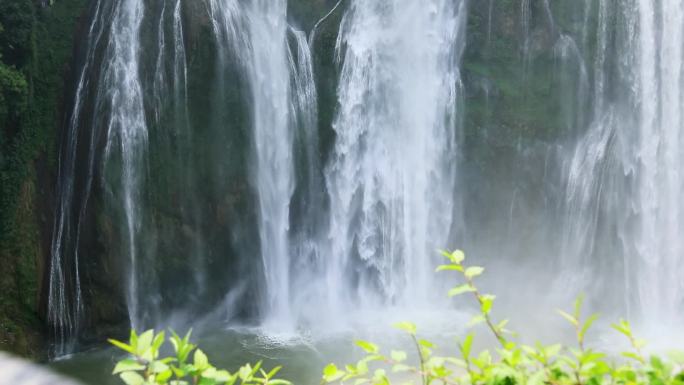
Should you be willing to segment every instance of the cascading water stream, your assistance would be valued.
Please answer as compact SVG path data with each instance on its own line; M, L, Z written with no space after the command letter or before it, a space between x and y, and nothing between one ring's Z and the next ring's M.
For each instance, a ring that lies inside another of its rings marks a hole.
M253 176L257 191L259 206L259 222L261 253L263 259L268 301L266 316L288 329L292 322L288 303L290 296L290 280L289 231L291 198L294 191L293 133L291 129L289 116L290 76L287 53L287 2L283 0L255 0L252 4L248 14L251 55L252 62L248 72L253 95L253 131L255 150L255 159Z
M143 259L144 252L140 251L143 231L142 195L147 171L148 124L146 115L140 65L141 47L140 38L142 22L146 12L144 5L139 0L124 0L116 2L95 1L84 56L84 61L79 75L65 141L60 159L59 193L57 202L58 210L55 221L49 278L48 319L57 334L55 355L67 354L76 341L84 311L82 281L79 265L84 244L81 238L82 227L91 223L92 193L100 184L108 194L106 213L113 218L120 218L120 257L127 269L125 294L131 323L136 326L147 324L155 311L150 304L159 288L154 286L150 272L153 268L153 260ZM183 119L187 119L186 64L181 17L181 0L164 0L161 8L158 27L159 51L152 96L156 103L152 115L159 121L162 94L172 89ZM173 80L164 79L166 40L173 41ZM164 32L167 15L172 19L173 39L167 39ZM104 155L101 155L101 143L104 143Z
M120 191L114 199L121 199L123 214L126 223L123 240L129 260L129 273L127 293L127 300L131 322L134 327L140 326L141 317L140 296L145 294L139 291L140 277L138 269L140 263L139 238L142 222L140 207L141 197L141 187L145 166L145 155L148 137L141 82L139 76L139 61L140 49L139 34L144 10L142 0L123 0L115 11L112 21L112 30L108 49L111 58L104 71L103 83L110 95L111 116L107 126L107 141L104 158L106 163L114 159L122 163L119 169L112 172L120 173Z
M48 323L56 332L54 355L61 355L71 350L74 336L78 331L83 309L78 247L81 227L89 194L87 190L73 231L73 212L76 204L75 200L74 181L76 169L77 149L81 114L88 92L87 82L94 65L94 52L103 32L103 25L100 20L103 10L99 1L95 8L94 16L88 32L85 64L80 74L76 90L73 110L69 121L67 141L60 157L58 180L58 207L53 231L49 272L48 311ZM91 185L91 177L86 184ZM93 162L89 162L90 170ZM69 259L72 255L73 261Z
M344 309L349 300L364 303L383 302L397 304L419 304L431 297L434 288L433 277L435 250L445 245L458 221L457 166L458 162L460 81L459 64L464 42L465 2L456 1L360 1L353 1L343 20L338 42L338 52L343 61L338 91L339 111L333 125L337 136L332 156L326 170L326 184L330 202L330 254L325 278L327 289L326 305L334 312Z
M290 331L295 327L290 301L292 253L313 253L311 233L294 235L291 227L291 207L297 179L295 171L295 150L300 147L304 153L305 187L300 199L304 199L304 212L299 214L305 217L316 212L321 206L317 185L318 163L317 105L311 54L305 34L287 25L287 1L256 0L246 3L211 0L209 4L214 27L223 56L236 55L247 76L252 95L252 128L253 152L252 179L258 203L258 225L265 282L266 300L262 306L266 327L272 330ZM290 34L293 38L294 50L288 42ZM296 245L291 244L294 236Z
M684 285L680 282L684 271L684 240L681 233L683 228L682 217L684 213L681 201L684 191L682 170L683 153L682 118L681 111L684 106L682 98L682 54L684 42L684 4L678 0L670 0L661 2L641 0L638 5L640 33L640 51L638 69L638 99L640 103L640 115L638 152L639 162L639 189L637 193L639 224L637 235L637 250L640 260L636 267L639 271L638 282L640 305L649 308L648 315L651 319L678 322L684 303Z
M682 85L684 30L684 5L680 0L665 1L641 0L609 7L606 1L598 0L593 93L594 121L571 157L568 186L565 249L562 253L566 271L584 271L586 275L579 287L613 285L624 290L623 301L631 316L647 328L659 323L674 324L680 320L684 299L684 286L680 283L684 270L684 240L681 235L683 209L680 201L684 193L684 183L680 169L684 158L682 152ZM612 264L603 263L602 254L612 256ZM609 58L618 66L609 69ZM623 29L613 29L610 25L624 25ZM622 275L609 271L623 269ZM603 266L600 271L589 266Z

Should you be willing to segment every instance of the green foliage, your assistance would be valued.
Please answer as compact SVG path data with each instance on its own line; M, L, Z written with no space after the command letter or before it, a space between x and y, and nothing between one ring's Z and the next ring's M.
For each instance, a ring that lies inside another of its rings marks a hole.
M629 323L623 319L612 325L613 329L625 336L631 344L631 350L621 353L622 360L585 346L587 332L598 318L595 313L585 318L582 312L583 296L577 299L571 312L557 311L575 329L577 346L549 345L527 345L514 341L515 334L506 328L507 320L495 321L491 315L495 296L481 293L474 280L485 271L481 266L464 266L465 256L461 250L442 253L449 262L436 270L459 272L464 282L449 291L449 296L471 295L479 306L479 313L469 322L471 326L483 323L497 340L499 347L475 352L473 348L475 337L472 331L458 342L458 356L439 355L435 344L418 336L416 325L407 321L398 323L393 326L406 333L413 343L418 363L412 363L407 352L398 350L384 351L377 345L368 341L358 340L355 344L365 352L365 356L357 362L340 368L332 362L323 369L321 384L388 385L395 383L408 384L491 385L684 385L684 352L674 351L669 353L667 359L644 354L645 341L635 336ZM280 366L268 372L263 369L260 362L255 365L245 365L233 373L215 368L204 353L190 342L190 332L182 338L172 331L169 339L175 352L173 356L159 358L166 334L150 330L138 335L132 330L129 343L113 340L108 341L130 355L117 363L113 371L127 385L163 384L176 385L291 384L287 381L275 378Z
M11 65L22 66L26 64L30 59L32 51L32 45L33 31L35 22L34 11L34 6L31 0L4 0L0 2L0 24L4 27L4 31L0 40L0 52L4 57L5 62Z
M133 329L128 343L110 339L110 343L129 354L127 358L118 361L113 371L113 375L118 375L125 384L130 385L160 384L179 385L232 385L236 384L249 385L263 384L278 385L289 385L288 381L275 378L281 367L277 367L267 372L262 367L261 361L255 365L246 364L233 373L213 367L205 353L190 342L191 331L182 338L172 331L168 340L174 348L174 355L161 358L160 352L165 342L165 332L156 333L152 329L138 335Z
M6 127L13 122L18 122L19 118L26 112L28 101L28 83L22 74L13 68L5 66L0 61L0 127ZM2 135L0 135L0 145L2 145ZM0 165L2 161L0 158Z
M46 252L42 235L51 230L49 215L42 215L54 198L52 178L56 172L57 136L63 102L64 80L73 50L74 33L79 18L87 5L87 0L63 0L50 7L38 7L34 0L0 0L0 262L4 267L0 273L0 342L0 348L25 356L38 356L43 341L44 323L39 316L38 302Z
M469 325L484 323L497 340L500 347L491 350L473 351L474 333L469 333L458 345L460 356L442 356L435 354L436 347L433 343L418 338L415 325L408 323L396 324L397 328L407 333L414 343L418 358L418 365L407 363L407 353L402 351L383 352L376 344L359 340L357 344L366 352L366 356L355 364L346 365L342 370L334 364L327 365L323 371L323 383L388 385L392 383L412 384L507 385L598 385L602 384L619 385L684 385L684 352L670 352L667 360L656 356L646 356L642 350L646 342L634 336L630 324L623 320L613 325L614 329L625 336L631 344L632 350L621 353L627 360L612 358L605 353L585 347L585 339L587 332L599 316L593 315L583 318L582 310L583 297L577 298L572 313L559 310L559 314L572 325L576 332L577 348L557 344L545 346L538 343L534 347L513 341L514 334L506 329L507 320L497 322L490 316L495 296L481 293L473 280L485 271L482 267L462 265L466 257L462 251L442 252L449 263L439 267L437 271L454 271L461 274L464 282L450 290L449 296L472 295L481 309Z

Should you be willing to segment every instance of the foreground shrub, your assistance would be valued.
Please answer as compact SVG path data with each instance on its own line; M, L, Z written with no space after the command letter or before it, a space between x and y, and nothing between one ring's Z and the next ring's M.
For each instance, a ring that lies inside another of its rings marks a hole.
M598 316L583 317L581 296L575 303L572 312L558 311L574 329L578 345L570 347L559 344L530 346L515 342L513 333L506 328L508 320L496 321L490 316L496 296L482 293L475 284L475 279L485 271L481 266L464 266L465 254L458 251L443 253L449 262L436 270L454 272L461 274L462 283L449 291L449 296L471 295L479 307L479 312L469 323L469 328L483 323L496 339L498 348L473 352L474 335L470 333L458 344L459 356L442 356L435 354L436 345L419 337L415 324L405 322L394 325L410 337L415 347L417 363L411 364L407 352L394 350L387 353L375 344L365 341L355 342L366 353L364 358L343 368L330 363L323 371L322 384L379 385L401 384L444 385L684 385L684 352L669 352L667 359L644 354L645 341L635 337L628 322L623 320L611 326L629 341L631 349L616 357L586 347L585 336ZM261 368L261 363L244 366L234 373L214 368L204 353L189 342L190 333L182 339L172 331L170 341L175 349L175 356L159 359L159 350L164 342L164 333L145 332L139 336L133 330L129 345L115 340L109 341L132 356L117 363L114 371L127 385L162 384L179 385L290 384L284 380L274 378L280 368L267 372Z
M108 340L113 345L130 354L130 357L119 361L114 368L113 374L119 376L123 382L129 385L149 385L158 384L181 385L212 385L223 384L232 385L236 384L249 385L290 385L288 381L274 378L281 367L275 368L268 372L263 369L260 362L253 366L248 364L243 366L235 373L215 368L204 353L190 342L190 332L182 338L172 331L169 342L173 345L175 356L159 358L160 350L165 342L165 335L163 331L156 334L153 330L149 330L139 335L133 330L128 344L112 339Z
M342 370L332 363L323 370L323 383L388 385L399 379L401 384L508 385L684 385L684 352L671 352L666 360L656 356L648 356L642 351L646 342L635 337L628 322L622 320L611 327L627 338L632 349L612 358L606 354L586 347L585 340L586 333L599 316L592 315L584 319L581 312L582 298L578 299L571 313L559 310L559 314L573 326L577 341L577 347L567 347L560 344L527 346L513 341L514 334L506 329L507 319L497 322L492 319L491 314L495 296L481 293L473 281L485 271L481 266L464 266L465 254L458 250L451 253L443 252L449 263L441 266L436 271L448 271L460 273L464 282L449 291L449 297L471 294L479 306L479 314L472 319L469 326L484 324L498 342L499 348L474 353L472 349L474 336L469 333L458 345L460 356L439 356L434 353L436 346L431 342L418 337L415 324L401 323L394 326L408 334L414 343L418 359L418 365L407 364L407 353L403 351L382 352L378 345L365 341L357 341L357 345L366 352L366 356L355 364L347 365Z

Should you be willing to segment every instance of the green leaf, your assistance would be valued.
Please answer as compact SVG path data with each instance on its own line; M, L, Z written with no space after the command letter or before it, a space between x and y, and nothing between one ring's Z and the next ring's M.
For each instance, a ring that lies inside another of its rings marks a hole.
M462 250L456 249L458 250L454 250L451 254L453 264L454 263L458 264L462 263L465 259L465 254Z
M152 346L153 351L158 352L160 348L163 344L165 339L165 333L166 332L162 331L160 333L155 336L153 341Z
M133 359L125 359L118 362L113 370L112 374L117 374L123 372L144 370L145 366L139 363Z
M643 363L643 359L638 355L636 353L630 352L624 352L620 354L627 358L629 358L641 363Z
M169 369L169 366L160 361L153 361L149 366L150 370L154 373L160 373L165 371Z
M579 325L579 321L573 316L564 311L559 309L560 310L557 310L558 313L569 322L575 326L577 326Z
M369 370L367 361L363 360L362 360L357 363L356 368L358 374L363 375L367 373L368 373Z
M470 356L471 352L472 345L474 337L475 336L471 333L466 336L463 342L460 346L461 346L461 350L463 357L467 359Z
M137 350L138 342L138 337L135 330L133 329L131 329L130 338L130 345L134 350L135 351Z
M410 366L403 364L396 364L392 366L392 372L396 373L400 372L404 372L409 371L412 369Z
M587 364L593 362L597 362L605 357L605 354L596 352L590 350L583 354L580 360L584 366L584 364Z
M471 279L480 275L484 272L484 268L483 267L475 266L471 266L473 267L469 267L465 270L464 274L466 278Z
M219 370L215 373L214 378L215 380L220 383L227 382L231 379L231 375L228 371L224 370Z
M372 343L366 341L360 340L355 341L356 345L360 347L368 353L377 353L379 350L378 346Z
M562 344L556 344L546 347L544 350L545 355L550 358L555 356L560 352L562 348Z
M175 352L178 353L179 349L182 347L183 343L180 337L172 330L171 331L171 336L169 339L173 347Z
M528 378L528 379L526 383L528 385L542 385L546 383L546 375L544 371L538 371L534 373Z
M463 272L463 267L459 265L440 265L436 270L436 272L447 271L456 271Z
M249 381L247 380L251 379L252 373L252 368L250 364L242 366L238 371L238 374L240 378L244 382Z
M408 322L401 322L393 324L395 325L393 326L398 329L408 333L412 335L415 335L417 331L417 328L415 324Z
M463 368L467 367L467 363L464 360L453 357L447 357L446 360L448 362L459 367Z
M209 366L208 357L199 349L198 348L195 352L193 357L194 365L197 369L201 371L205 369Z
M485 295L481 297L482 302L481 305L481 312L485 314L489 314L492 308L493 304L493 302L496 297L492 295Z
M179 368L172 366L171 369L174 373L175 376L181 378L186 376L187 372L184 368Z
M475 292L475 288L471 285L467 283L453 288L448 292L448 296L451 297L457 296L468 292Z
M167 369L167 370L160 373L156 376L155 381L160 384L164 384L168 382L168 380L172 377L173 373L172 369Z
M147 351L151 347L154 336L154 330L147 330L138 337L138 342L136 348L136 352L141 355Z
M581 314L581 308L584 301L584 296L585 295L581 294L576 299L574 303L574 318L579 319Z
M456 250L452 252L442 251L441 250L441 254L448 259L452 263L457 265L462 263L465 259L465 253L461 250Z
M667 351L668 358L673 361L673 362L681 365L684 364L684 352L682 351L677 350Z
M644 339L639 338L634 341L634 346L638 349L640 349L646 346L647 345L647 341Z
M108 342L113 345L120 349L125 351L131 354L135 354L136 353L133 347L120 341L113 339L108 339Z
M145 382L144 378L139 374L136 372L125 372L120 374L120 378L123 380L125 384L130 385L143 385Z
M197 383L197 385L217 385L217 381L212 378L202 376Z
M592 314L585 322L581 330L579 335L581 339L585 339L584 338L588 330L599 317L599 315L597 314Z
M626 321L621 319L619 323L611 325L613 329L614 329L626 336L626 337L631 338L632 336L631 328L630 323Z
M391 350L391 357L393 361L397 362L401 362L406 360L407 356L406 352L402 351L397 351L393 350L392 352Z
M466 326L467 327L471 327L479 324L485 322L486 319L485 319L484 315L480 315L473 317L468 323Z
M282 366L278 366L274 368L267 374L266 373L266 378L270 379L274 377L282 368Z
M485 350L478 355L476 365L477 365L481 368L483 368L486 366L491 364L491 354L489 351Z

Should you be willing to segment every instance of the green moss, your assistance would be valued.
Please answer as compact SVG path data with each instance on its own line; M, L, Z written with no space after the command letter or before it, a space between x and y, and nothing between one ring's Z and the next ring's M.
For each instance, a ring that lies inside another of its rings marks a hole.
M48 8L37 9L32 0L4 0L0 5L0 53L0 158L0 263L4 267L0 272L0 347L21 354L34 356L40 351L38 346L43 329L40 320L40 299L44 268L44 260L48 251L42 240L51 230L51 219L44 215L44 209L52 203L52 189L57 162L56 132L59 126L65 78L73 49L74 32L79 18L85 8L86 0L63 0Z

